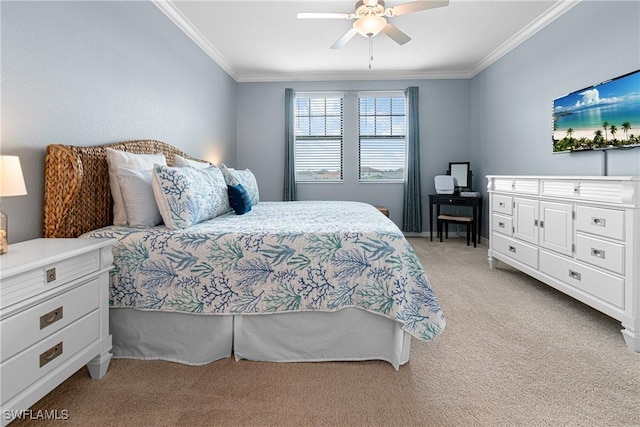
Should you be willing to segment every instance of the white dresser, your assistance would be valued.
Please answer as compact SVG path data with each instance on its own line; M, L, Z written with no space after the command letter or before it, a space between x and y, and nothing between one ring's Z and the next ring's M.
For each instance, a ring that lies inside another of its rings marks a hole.
M615 177L577 176L487 176L487 188L489 195L489 225L490 247L487 255L491 268L500 260L620 321L623 327L622 333L628 347L640 353L640 177L622 176Z
M108 321L108 297L109 271L112 267L112 247L115 241L108 239L38 239L10 245L8 253L0 256L0 370L1 426L7 425L12 419L27 416L23 412L86 364L92 378L97 379L105 375L112 355Z

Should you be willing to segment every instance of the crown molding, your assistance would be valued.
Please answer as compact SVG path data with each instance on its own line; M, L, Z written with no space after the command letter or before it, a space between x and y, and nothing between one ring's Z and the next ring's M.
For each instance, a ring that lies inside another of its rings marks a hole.
M230 76L237 81L237 74L233 67L228 61L210 42L175 6L171 0L151 0L152 3L159 9L198 46L210 57Z
M210 57L230 76L237 82L273 82L296 81L329 81L352 80L409 80L432 79L470 79L488 67L583 0L562 0L551 7L536 19L466 71L425 71L421 72L403 71L381 71L371 70L365 71L320 73L312 72L245 74L238 74L231 64L211 43L174 5L172 0L150 0L159 9Z
M299 81L349 81L353 80L357 81L376 80L411 80L434 79L467 79L472 76L467 72L452 71L424 72L398 71L384 71L369 70L365 71L339 72L330 72L322 73L314 72L302 73L298 72L294 73L260 74L240 74L236 81L240 83L245 82L276 82Z
M481 60L473 67L469 71L470 77L472 77L491 65L512 50L531 37L536 33L563 14L578 4L582 0L561 0L537 18Z

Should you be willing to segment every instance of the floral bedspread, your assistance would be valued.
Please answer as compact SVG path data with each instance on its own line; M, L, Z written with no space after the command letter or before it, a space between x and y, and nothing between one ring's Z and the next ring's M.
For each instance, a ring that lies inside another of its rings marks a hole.
M112 307L134 307L138 309L210 314L255 314L319 310L334 311L347 307L357 307L401 322L405 331L422 340L431 340L445 328L445 319L422 266L413 249L396 225L377 211L373 206L356 202L309 202L260 202L248 213L240 216L231 212L185 229L171 230L162 225L151 228L107 227L88 233L81 237L110 237L118 241L113 251L115 268L112 272L110 286L110 303Z

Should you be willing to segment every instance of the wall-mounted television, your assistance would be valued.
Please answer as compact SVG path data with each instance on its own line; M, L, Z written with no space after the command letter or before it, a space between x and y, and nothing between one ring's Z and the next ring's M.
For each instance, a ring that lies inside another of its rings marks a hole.
M627 148L640 146L640 69L624 75L568 94L553 101L553 132L552 141L554 153L617 148Z

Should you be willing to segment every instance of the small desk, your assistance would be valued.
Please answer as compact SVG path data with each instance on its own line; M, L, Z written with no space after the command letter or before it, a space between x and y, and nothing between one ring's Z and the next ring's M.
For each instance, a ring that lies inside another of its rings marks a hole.
M429 197L429 211L430 233L430 240L433 241L433 231L434 227L433 216L433 207L436 206L436 219L440 214L440 208L442 205L457 206L467 206L472 208L474 221L477 232L477 238L476 240L479 244L481 236L482 212L483 196L471 197L443 194L431 194Z

